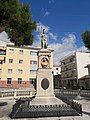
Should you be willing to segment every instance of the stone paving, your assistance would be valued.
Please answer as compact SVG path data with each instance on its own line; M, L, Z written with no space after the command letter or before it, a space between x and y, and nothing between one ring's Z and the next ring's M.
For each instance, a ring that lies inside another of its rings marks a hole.
M90 99L83 99L81 100L77 100L78 102L82 104L83 114L82 116L74 116L66 117L68 116L64 117L55 117L41 118L31 118L17 119L15 120L90 120ZM0 97L0 103L3 103L1 102L6 103L8 103L2 106L0 106L0 120L12 120L9 118L9 114L10 114L12 110L12 106L15 102L15 100L13 99L4 99L6 98L2 99Z

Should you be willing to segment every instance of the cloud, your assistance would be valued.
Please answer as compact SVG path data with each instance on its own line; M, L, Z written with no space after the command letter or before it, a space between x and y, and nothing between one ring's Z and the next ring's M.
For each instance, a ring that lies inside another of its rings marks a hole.
M76 50L76 45L75 44L76 38L74 34L68 34L64 37L63 37L61 41L63 42L61 43L54 43L50 44L50 48L51 46L54 50L54 64L60 64L60 59L65 56L71 53Z
M48 15L51 13L47 11L44 13L44 17L48 16Z
M4 31L0 33L0 40L1 40L8 43L10 40L8 37L8 34Z
M47 17L51 14L50 13L47 8L41 8L41 12L43 16L43 17Z
M89 51L85 46L81 46L79 49L78 47L76 51L85 52L89 52Z
M53 0L49 0L49 4L52 4L56 1Z
M58 36L57 35L50 32L48 34L51 39L56 40L57 40Z
M40 23L37 23L37 31L40 33L35 36L37 36L36 39L37 39L35 43L39 46L40 46L40 41L41 39L39 34L41 33L41 28L47 29L46 30L46 35L48 40L49 46L50 47L54 49L54 64L59 65L60 63L60 59L70 54L71 54L76 51L80 51L84 52L88 51L86 47L85 46L81 46L80 48L77 47L76 42L76 35L72 33L69 33L65 35L64 36L61 40L58 41L58 38L60 38L60 36L56 34L51 32L51 30L49 26L47 26L43 25L40 21ZM52 39L54 41L52 44Z
M38 24L37 22L37 32L41 33L42 32L42 28L45 29L46 34L50 29L50 27L48 26L43 25L40 21Z

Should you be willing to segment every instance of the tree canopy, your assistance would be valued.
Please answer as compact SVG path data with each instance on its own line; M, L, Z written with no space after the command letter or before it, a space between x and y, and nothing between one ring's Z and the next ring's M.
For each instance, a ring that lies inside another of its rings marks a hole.
M84 43L86 47L90 50L90 31L88 30L86 30L86 31L82 33L82 38Z
M10 39L10 41L14 43L16 46L25 45L32 45L34 38L33 34L32 34L33 32L36 28L36 23L37 22L33 21L32 16L30 9L30 5L28 4L24 4L22 3L18 0L0 0L0 32L5 31L6 31L6 34L7 32Z

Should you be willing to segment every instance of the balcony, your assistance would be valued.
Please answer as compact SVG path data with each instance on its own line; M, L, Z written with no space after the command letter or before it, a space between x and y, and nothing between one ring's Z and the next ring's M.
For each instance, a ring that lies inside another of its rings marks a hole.
M4 63L5 63L6 51L6 49L2 47L0 47L0 66Z
M0 49L0 57L2 55L6 55L6 50L4 50Z
M3 66L1 65L5 63L5 55L1 56L0 54L0 68Z
M76 71L76 68L74 67L70 68L67 68L63 70L61 68L61 73L64 72L75 71Z
M72 79L78 78L77 77L77 72L74 70L70 70L72 71L69 71L61 73L61 76L65 78Z
M61 66L64 66L70 64L75 63L75 59L76 60L74 55L73 55L71 56L70 56L65 59L61 61Z
M67 66L71 64L75 64L75 60L70 62L64 63L66 62L61 62L61 67Z
M77 79L77 78L76 74L75 76L61 76L63 79L68 80L72 80Z

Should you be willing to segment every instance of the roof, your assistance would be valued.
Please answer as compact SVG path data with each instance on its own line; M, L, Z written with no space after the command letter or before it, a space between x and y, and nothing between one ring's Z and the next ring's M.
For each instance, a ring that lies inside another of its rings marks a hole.
M82 53L80 54L85 53L86 54L90 53L90 52L84 52L78 51L74 51L69 54L60 59L61 62L68 59L69 58L76 55L78 53Z
M86 75L80 78L78 79L81 80L90 79L90 75Z
M16 46L8 44L7 43L7 47L11 47L24 49L29 49L40 50L40 48L31 46Z

